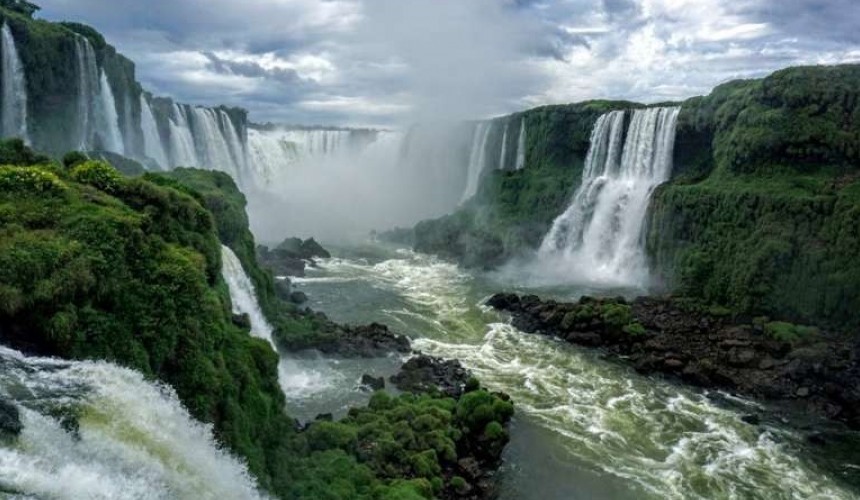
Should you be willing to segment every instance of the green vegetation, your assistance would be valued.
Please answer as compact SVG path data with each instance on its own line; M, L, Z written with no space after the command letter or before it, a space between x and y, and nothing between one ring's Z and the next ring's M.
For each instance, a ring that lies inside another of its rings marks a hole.
M710 96L685 102L679 121L676 179L656 192L650 215L649 250L656 266L670 288L688 296L738 313L765 314L842 329L860 326L856 312L860 304L860 188L857 152L860 147L860 109L857 105L860 83L860 65L781 70L766 79L731 83L717 88Z
M785 322L769 322L764 325L764 330L765 334L776 340L792 343L799 343L818 335L819 331L815 328L801 325L797 325Z
M108 164L71 153L65 163L0 167L0 335L4 343L39 353L73 359L106 359L170 384L194 417L213 424L218 439L243 458L264 488L283 498L379 499L424 498L469 486L453 480L457 458L501 449L508 440L505 428L513 407L470 381L468 394L457 401L439 394L393 397L378 393L368 408L355 409L341 422L317 422L300 432L284 411L284 399L277 381L277 356L266 343L233 324L227 288L220 275L220 242L230 243L254 281L265 308L272 310L282 336L314 338L318 326L314 317L299 314L274 296L271 276L260 269L253 255L254 244L244 212L244 198L227 174L193 169L136 178L123 177ZM17 148L23 163L42 156ZM0 153L18 146L0 141Z
M473 200L452 215L418 224L414 230L414 241L416 250L454 259L468 267L493 267L529 248L537 247L554 219L561 213L581 180L581 173L589 145L591 130L596 119L607 111L639 106L633 103L618 101L591 101L579 104L541 107L522 113L499 119L488 140L490 146L500 143L505 123L516 124L525 119L527 131L526 152L526 168L518 171L502 171L490 169L484 173L479 191ZM515 150L515 144L510 144L509 150Z

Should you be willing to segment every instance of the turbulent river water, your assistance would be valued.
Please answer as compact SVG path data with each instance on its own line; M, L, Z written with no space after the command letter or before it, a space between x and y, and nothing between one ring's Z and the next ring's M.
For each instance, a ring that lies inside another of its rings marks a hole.
M304 278L295 280L295 286L310 295L310 306L337 321L353 323L382 322L414 339L414 347L430 354L459 359L491 389L505 391L513 397L518 408L501 478L504 499L588 498L860 498L860 466L854 452L860 443L859 435L766 411L756 403L726 395L693 390L659 378L645 377L598 354L546 338L517 331L502 316L480 305L493 292L518 289L501 277L468 273L453 265L407 251L370 246L340 250L338 258L324 260ZM291 360L295 374L292 386L286 388L291 413L306 420L321 412L342 413L346 407L369 397L355 388L362 373L389 375L397 368L397 358L362 361L311 358ZM539 295L572 299L595 290L555 288L534 290ZM760 426L746 424L741 417L759 411L765 415ZM824 444L811 444L808 438L811 430L828 433ZM601 293L634 294L636 290L605 290Z

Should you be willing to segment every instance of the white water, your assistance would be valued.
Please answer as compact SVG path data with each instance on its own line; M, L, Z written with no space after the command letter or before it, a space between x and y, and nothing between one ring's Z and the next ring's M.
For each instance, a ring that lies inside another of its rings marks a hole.
M859 497L837 479L853 469L853 463L822 466L805 445L805 435L765 420L759 427L744 423L743 414L763 412L763 408L750 401L733 398L733 405L721 404L704 393L657 378L640 376L634 370L603 359L597 352L582 349L542 336L521 333L481 303L500 286L437 259L403 251L389 260L335 259L321 261L302 283L317 307L337 321L360 322L381 321L414 335L416 348L433 355L459 359L490 389L508 392L516 403L518 416L511 433L515 441L536 437L534 431L526 438L517 435L524 423L540 428L539 439L513 446L506 455L501 491L504 499L577 498L662 499L851 499ZM547 464L554 468L549 474L540 469Z
M120 128L119 118L113 91L104 69L102 68L99 83L99 94L96 103L96 117L95 121L96 127L95 134L100 140L100 148L104 150L120 154L125 154L124 142Z
M186 110L183 106L174 103L173 108L173 117L169 120L170 140L170 153L172 161L172 165L176 166L191 167L199 166L194 140L191 132L186 114Z
M192 132L201 168L223 171L231 175L238 183L241 179L241 173L231 154L225 138L219 126L218 118L214 110L201 107L191 108Z
M503 134L501 146L501 152L500 156L498 170L504 170L506 166L507 146L509 123L506 122Z
M526 150L525 152L526 144L526 131L525 118L522 118L518 142L516 161L516 170L520 170L525 168Z
M230 292L233 314L247 314L251 324L251 335L268 341L274 351L278 352L272 336L273 329L261 310L253 283L245 272L239 259L229 247L222 245L222 274ZM298 360L287 357L281 357L279 361L278 370L279 385L287 398L308 397L317 391L330 385L335 379L339 379L338 375L332 372L325 374L318 370L306 369Z
M0 122L2 126L0 133L4 137L18 137L28 143L27 120L27 93L25 72L15 42L8 24L4 22L0 39L0 51L2 51L2 118Z
M87 38L79 35L75 37L75 47L78 82L78 91L77 104L79 121L78 126L77 148L81 150L89 150L92 144L94 130L92 114L94 100L99 90L99 75L95 53L91 44Z
M649 278L642 242L643 226L651 195L655 187L668 180L671 174L675 129L679 108L651 108L633 111L623 148L620 149L625 112L617 111L601 116L595 125L581 183L568 209L556 219L544 240L538 254L539 265L559 279L620 286L646 286Z
M471 147L469 161L467 183L461 200L461 204L472 198L477 192L479 187L481 175L485 167L486 153L486 147L492 126L492 122L479 122L476 126Z
M163 146L156 121L149 102L142 93L140 97L141 115L141 128L143 132L144 144L144 152L147 157L155 161L163 170L170 166L165 150Z
M252 335L268 341L275 350L275 346L272 336L273 329L265 317L259 305L253 283L247 275L242 266L241 262L235 254L229 247L222 245L222 275L229 289L234 314L247 314L250 319Z
M237 182L246 175L247 169L247 153L238 132L235 127L227 112L223 110L216 110L220 121L220 126L229 151L231 155L236 171L240 173L240 177L236 178Z
M246 499L261 498L254 481L243 464L221 448L213 437L211 427L195 421L182 406L172 389L148 382L139 373L104 362L70 362L30 357L0 346L0 394L20 407L24 429L15 443L0 443L0 491L17 493L12 498L77 499ZM78 414L79 432L69 433L54 416L57 412Z

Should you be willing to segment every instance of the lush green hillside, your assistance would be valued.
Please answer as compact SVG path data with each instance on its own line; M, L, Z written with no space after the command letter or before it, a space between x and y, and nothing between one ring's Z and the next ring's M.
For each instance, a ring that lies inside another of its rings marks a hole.
M711 95L685 102L679 121L675 180L658 191L652 205L648 242L656 269L670 289L742 312L775 315L817 324L854 328L860 325L860 226L860 106L860 65L845 65L832 67L808 67L783 70L761 80L734 82L717 88Z
M527 132L525 170L501 170L489 169L484 173L478 194L465 206L452 215L418 224L414 231L414 241L416 250L440 255L454 259L469 267L490 267L501 263L524 250L537 246L553 221L565 207L579 183L593 125L601 114L614 109L622 109L640 106L633 103L618 101L592 101L579 104L543 107L499 119L488 141L490 149L494 149L494 141L500 144L505 122L515 124L525 119ZM516 134L509 134L506 151L516 151Z
M213 423L218 439L243 458L264 488L283 498L428 498L435 494L454 494L468 484L457 474L457 460L477 445L500 449L508 439L504 426L512 411L511 405L473 385L458 400L442 394L408 395L394 399L379 394L369 408L355 409L344 422L319 421L300 431L286 413L277 375L277 356L269 345L233 322L229 294L221 276L221 243L231 246L254 281L264 307L283 336L307 338L318 332L316 323L275 297L271 277L256 263L242 195L226 173L187 169L168 174L126 178L108 164L72 154L63 166L29 150L18 141L0 142L0 156L11 165L0 166L0 342L31 352L73 359L106 359L172 385L189 411L200 420Z

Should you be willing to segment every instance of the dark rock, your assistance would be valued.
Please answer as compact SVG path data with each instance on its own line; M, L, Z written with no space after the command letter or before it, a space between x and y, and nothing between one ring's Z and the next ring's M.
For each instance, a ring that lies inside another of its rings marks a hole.
M393 333L384 325L376 323L369 325L355 327L351 326L341 326L330 322L328 326L335 333L306 348L312 348L327 354L350 358L365 358L384 357L394 353L411 353L411 343L407 337ZM327 318L321 317L320 321L326 322Z
M760 425L761 420L759 415L753 414L749 414L741 417L741 420L746 423L752 425L756 426Z
M316 421L324 421L331 422L334 420L333 415L332 413L324 413L322 414L318 414L315 418Z
M282 300L290 302L291 300L292 289L290 280L285 278L286 279L277 279L274 284L276 296Z
M405 392L421 393L431 391L435 389L452 397L458 398L462 394L472 374L460 364L457 360L446 360L421 354L410 359L403 365L399 373L391 377L391 382L399 389Z
M368 374L365 374L361 376L360 385L364 388L368 390L373 391L381 390L385 388L385 381L383 377L374 377Z
M331 258L331 254L312 238L310 238L301 243L301 250L303 258L309 259L314 257L327 259Z
M233 314L231 318L233 324L238 327L244 330L251 330L251 323L249 315L242 313L244 314Z
M23 425L20 418L20 413L16 405L5 399L0 399L0 437L15 438L20 435L23 428Z
M632 335L605 320L603 314L594 313L607 305L620 306L620 300L583 297L576 303L558 303L554 301L542 301L534 295L520 297L510 294L499 294L488 300L489 305L511 313L513 326L525 332L549 335L580 346L599 348L631 365L640 373L677 375L685 382L706 388L727 390L748 396L798 404L800 399L807 410L827 418L834 418L860 429L860 346L849 336L820 332L814 339L795 345L770 338L760 327L761 318L709 314L672 298L641 297L627 303L634 321L646 331L647 335Z
M299 291L295 291L290 294L290 300L292 303L300 305L306 303L308 299L307 295L303 292Z

